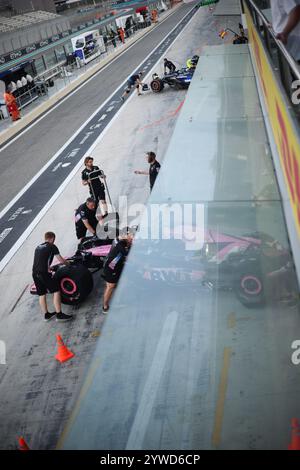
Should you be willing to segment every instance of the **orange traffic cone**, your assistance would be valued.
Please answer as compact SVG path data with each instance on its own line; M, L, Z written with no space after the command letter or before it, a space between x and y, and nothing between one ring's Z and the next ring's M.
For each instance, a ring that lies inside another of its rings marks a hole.
M69 350L65 345L60 335L57 334L56 336L58 347L58 352L56 356L55 357L58 361L62 363L65 362L73 357L74 357L74 353Z
M291 442L288 447L288 450L300 450L300 428L298 419L294 418L293 418L291 422L292 424L292 435Z
M23 437L19 437L18 442L19 440L19 450L22 451L29 451L30 449L25 441Z

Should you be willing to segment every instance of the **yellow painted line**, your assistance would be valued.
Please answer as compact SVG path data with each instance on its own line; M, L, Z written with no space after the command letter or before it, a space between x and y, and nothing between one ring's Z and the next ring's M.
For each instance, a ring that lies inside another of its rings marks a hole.
M232 350L228 347L225 347L223 354L223 362L220 381L219 387L218 398L216 409L215 417L214 426L212 437L212 443L215 447L219 446L221 439L224 412L224 408L226 396L228 380L228 375L230 363L230 359Z
M91 385L97 370L100 364L100 358L96 359L91 366L80 393L75 406L68 420L58 441L56 446L56 450L62 449L63 444L66 437L74 423L79 411L81 404L81 402L86 395Z
M236 317L234 312L232 312L228 315L227 322L227 326L229 329L233 329L236 325Z

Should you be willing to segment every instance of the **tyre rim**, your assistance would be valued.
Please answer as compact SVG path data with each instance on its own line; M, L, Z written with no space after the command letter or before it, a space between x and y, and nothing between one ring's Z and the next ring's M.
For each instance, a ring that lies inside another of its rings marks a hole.
M249 295L257 295L261 293L262 289L262 285L259 279L255 276L253 276L249 275L244 277L241 282L241 285L245 293Z
M63 278L61 281L60 285L61 287L61 291L65 294L70 296L74 294L77 290L77 287L75 282L70 278Z
M158 82L153 82L152 87L153 91L159 91L160 89L160 83Z

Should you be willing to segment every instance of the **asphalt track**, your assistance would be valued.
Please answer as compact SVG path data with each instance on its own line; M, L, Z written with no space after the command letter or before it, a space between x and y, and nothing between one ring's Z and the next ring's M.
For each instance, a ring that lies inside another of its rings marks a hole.
M120 97L128 76L141 70L145 73L160 59L185 26L191 19L197 10L189 4L181 7L165 21L99 73L67 100L51 112L46 118L41 120L18 139L2 150L0 162L0 192L1 210L5 211L5 207L40 170L51 160L51 162L39 176L3 215L0 221L0 273L16 250L21 237L28 232L43 209L72 172L123 105Z

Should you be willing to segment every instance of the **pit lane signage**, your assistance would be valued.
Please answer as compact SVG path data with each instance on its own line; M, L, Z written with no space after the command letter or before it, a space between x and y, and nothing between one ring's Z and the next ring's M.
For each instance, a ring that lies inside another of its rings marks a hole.
M104 19L100 18L96 21L80 25L78 28L74 28L55 35L48 39L37 42L19 50L13 51L8 54L0 56L0 65L3 65L10 62L10 61L15 60L28 54L38 50L48 45L53 44L60 40L69 36L83 29L92 24L96 23L100 23ZM113 14L108 14L104 18L108 18L114 16Z
M63 38L67 36L61 33L57 35L56 35L51 38L44 40L38 42L30 45L22 49L14 51L6 55L2 56L0 56L0 64L3 64L8 63L13 60L17 59L42 48ZM68 30L67 35L71 34L70 30L69 32Z

